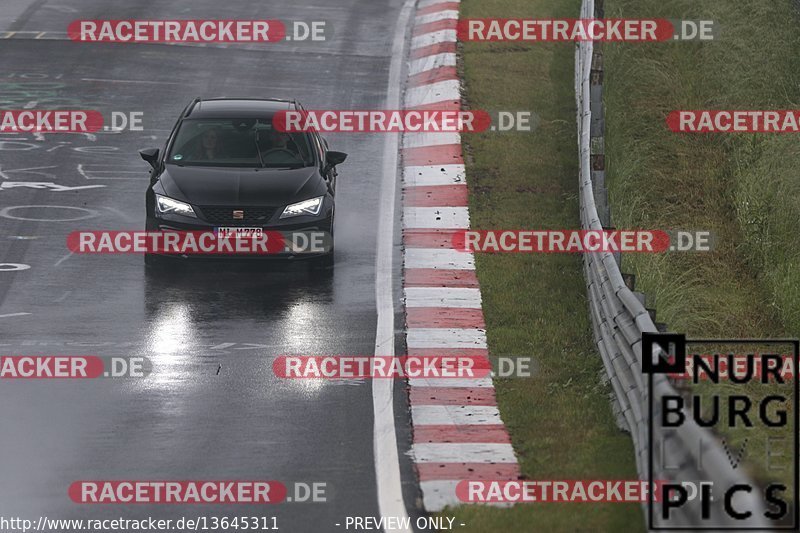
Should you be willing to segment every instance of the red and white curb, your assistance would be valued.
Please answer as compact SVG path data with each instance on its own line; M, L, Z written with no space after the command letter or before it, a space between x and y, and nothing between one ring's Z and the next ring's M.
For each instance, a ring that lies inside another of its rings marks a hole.
M453 230L469 228L468 196L460 135L456 133L408 133L403 137L403 210L404 288L408 355L450 354L488 356L480 294L472 253L452 250L449 234ZM456 496L456 484L462 480L510 480L519 478L519 467L497 405L491 377L470 379L409 379L413 435L412 455L418 473L425 508L432 513L460 502ZM456 26L459 14L459 2L450 0L421 0L417 7L411 43L408 85L405 96L405 109L461 109L460 84L456 69Z

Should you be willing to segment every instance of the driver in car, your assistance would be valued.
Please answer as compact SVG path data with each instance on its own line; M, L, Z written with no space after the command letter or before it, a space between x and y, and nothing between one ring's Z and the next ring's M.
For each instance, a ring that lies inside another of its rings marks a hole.
M296 164L301 161L296 147L289 133L271 130L268 137L271 147L262 153L262 158L265 164L271 165L280 164Z

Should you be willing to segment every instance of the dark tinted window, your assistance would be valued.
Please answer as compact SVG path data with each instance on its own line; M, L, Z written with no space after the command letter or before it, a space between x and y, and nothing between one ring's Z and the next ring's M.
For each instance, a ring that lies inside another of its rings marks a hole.
M279 132L273 128L271 119L186 119L181 125L166 161L169 164L200 166L263 167L298 167L314 165L314 159L307 134Z

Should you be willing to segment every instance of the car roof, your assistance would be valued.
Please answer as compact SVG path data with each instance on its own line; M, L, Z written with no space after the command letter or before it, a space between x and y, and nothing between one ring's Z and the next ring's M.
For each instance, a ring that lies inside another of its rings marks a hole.
M233 98L216 98L205 100L197 100L190 105L185 114L184 118L246 118L262 116L270 116L279 111L296 109L296 101L277 99Z

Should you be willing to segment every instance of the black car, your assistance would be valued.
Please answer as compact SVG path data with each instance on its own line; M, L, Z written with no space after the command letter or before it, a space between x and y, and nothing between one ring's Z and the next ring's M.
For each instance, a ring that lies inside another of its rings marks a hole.
M283 252L277 256L293 259L312 259L315 265L331 266L333 262L333 236L337 171L335 167L346 159L347 154L328 150L327 142L316 132L280 132L272 125L275 114L284 111L304 111L297 101L270 99L244 99L222 98L202 100L197 98L186 107L171 132L163 150L149 149L140 151L140 156L152 166L146 197L146 231L240 231L325 232L330 238L323 254ZM150 265L162 256L146 254L145 261Z

